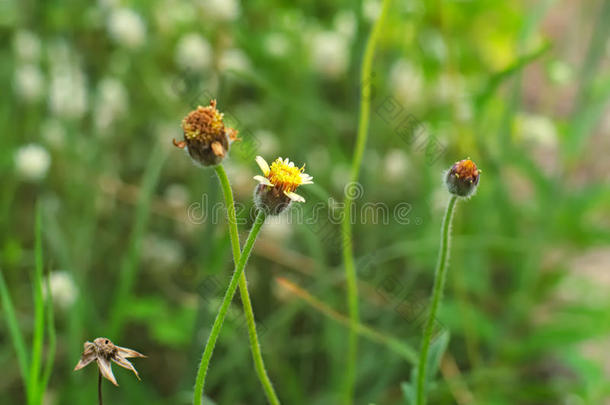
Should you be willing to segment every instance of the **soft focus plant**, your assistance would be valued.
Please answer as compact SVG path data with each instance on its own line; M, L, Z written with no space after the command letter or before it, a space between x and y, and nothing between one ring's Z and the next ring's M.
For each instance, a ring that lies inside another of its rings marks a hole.
M452 220L458 200L468 198L475 193L479 182L480 172L474 162L468 158L455 163L446 173L444 180L451 197L446 208L441 227L441 239L440 246L434 278L434 282L426 321L424 325L423 338L417 368L413 374L415 378L415 405L425 405L428 383L432 376L427 375L430 364L440 361L440 357L430 362L429 355L430 347L437 323L437 315L442 299L450 255L451 227ZM442 355L446 342L440 345L438 356Z

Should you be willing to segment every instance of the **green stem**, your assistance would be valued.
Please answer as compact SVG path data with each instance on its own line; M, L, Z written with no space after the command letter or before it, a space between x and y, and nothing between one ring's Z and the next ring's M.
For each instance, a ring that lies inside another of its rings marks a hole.
M344 404L351 404L353 400L356 372L357 350L357 326L359 322L358 294L357 279L352 248L352 215L351 208L354 198L350 193L346 193L342 225L342 246L345 271L350 322L347 363L345 367L345 383ZM358 182L360 170L368 133L370 114L372 67L375 50L382 27L384 26L391 0L384 0L381 15L375 23L367 42L362 63L360 82L361 94L358 131L352 164L350 181L354 183Z
M441 227L441 241L439 254L436 269L431 304L426 323L424 329L422 345L418 364L417 383L417 405L424 405L426 402L426 371L428 354L435 325L437 312L441 301L447 272L450 249L450 235L452 218L458 198L457 196L451 195Z
M224 297L220 308L215 320L203 353L196 379L194 394L193 405L197 405L201 404L203 397L203 391L205 379L213 351L231 302L237 288L239 279L244 270L258 234L265 219L265 214L261 211L259 211L249 235L246 241L242 252Z
M35 223L35 265L33 281L33 292L35 308L35 323L32 345L32 353L30 370L28 402L32 404L40 404L42 393L39 386L43 347L45 314L43 295L43 267L42 244L41 229L42 225L41 208L38 202L36 206Z
M98 401L99 405L103 405L102 386L102 375L101 371L98 370Z
M247 287L247 281L245 271L243 271L239 279L239 286L242 303L247 322L251 350L256 370L260 381L267 396L269 402L274 405L279 405L280 403L266 370L260 348L259 340L257 334L255 320L251 301ZM227 209L228 224L234 260L237 265L241 255L235 208L231 186L223 166L218 164L215 169L221 184Z

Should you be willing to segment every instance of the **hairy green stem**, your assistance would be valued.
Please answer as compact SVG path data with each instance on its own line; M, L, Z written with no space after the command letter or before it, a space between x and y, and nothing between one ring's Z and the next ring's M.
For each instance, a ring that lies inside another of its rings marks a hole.
M220 308L207 341L197 374L194 393L193 405L200 405L202 401L205 379L213 351L231 302L238 286L238 283L246 265L258 234L265 219L265 214L260 210L246 241L241 255L227 289Z
M431 303L427 319L424 327L423 338L418 365L417 380L417 405L424 405L426 402L426 390L427 386L426 381L426 370L428 361L428 354L436 320L436 316L442 299L443 291L447 272L450 249L450 240L451 224L453 215L458 198L457 196L451 195L444 217L441 228L441 238L440 249L436 267Z
M244 311L246 318L251 349L254 363L257 374L269 401L273 405L280 405L279 400L275 392L271 381L267 373L261 353L259 340L257 334L255 320L251 301L247 287L246 271L243 271L239 279L239 288ZM235 264L238 263L241 255L234 200L230 183L223 166L218 164L215 169L218 177L220 181L227 209L228 225L234 260Z
M344 403L349 404L353 403L356 370L358 334L356 329L359 322L358 293L357 278L352 248L352 212L351 207L355 196L350 191L346 190L345 202L342 225L342 238L343 258L345 269L350 325L347 360L345 368L345 382ZM361 92L359 122L355 149L352 162L350 183L358 183L359 175L368 133L370 113L371 95L372 66L375 50L382 27L384 26L391 0L384 0L380 17L375 23L367 42L362 63L360 82Z

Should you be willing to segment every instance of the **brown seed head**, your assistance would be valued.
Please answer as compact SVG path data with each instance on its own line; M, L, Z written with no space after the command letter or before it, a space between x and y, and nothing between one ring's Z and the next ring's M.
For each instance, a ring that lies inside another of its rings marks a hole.
M179 142L174 140L174 145L180 148L187 147L189 154L195 163L205 166L217 165L224 159L229 149L231 142L237 140L237 130L225 126L223 119L224 115L217 110L216 105L216 100L211 100L209 106L204 107L200 106L196 109L190 112L182 121L182 128L184 132L184 140Z

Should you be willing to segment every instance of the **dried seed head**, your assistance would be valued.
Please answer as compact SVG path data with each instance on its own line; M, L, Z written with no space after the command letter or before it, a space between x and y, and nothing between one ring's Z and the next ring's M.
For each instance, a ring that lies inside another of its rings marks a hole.
M78 363L74 369L74 371L80 370L95 360L102 375L116 386L118 385L111 368L111 361L126 369L132 370L139 380L139 375L137 371L127 358L142 357L147 357L142 354L134 350L114 345L109 339L100 337L91 342L84 342L84 350Z
M454 194L461 197L469 197L475 192L478 185L481 172L473 161L468 158L457 162L447 172L445 179L446 184L450 193Z
M205 107L200 106L196 109L190 112L182 121L182 126L184 133L184 140L179 142L175 140L173 141L174 145L180 148L185 148L195 163L202 166L211 166L219 164L227 155L231 142L237 140L237 130L225 126L223 119L224 114L220 113L216 108L216 100L211 100L209 106Z

